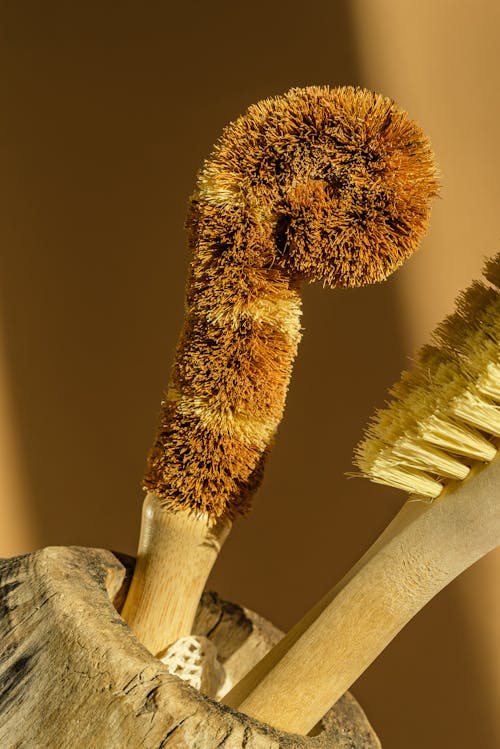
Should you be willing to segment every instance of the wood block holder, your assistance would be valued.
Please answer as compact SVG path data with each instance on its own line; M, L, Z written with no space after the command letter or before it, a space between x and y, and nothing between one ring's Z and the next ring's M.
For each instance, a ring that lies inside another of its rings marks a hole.
M380 744L358 703L347 693L324 718L312 737L284 733L204 696L172 674L140 644L118 613L126 595L134 560L106 550L75 547L48 547L32 554L0 561L0 747L9 749L205 749L380 749ZM233 680L237 680L273 646L281 634L269 623L237 605L222 601L216 594L204 593L197 615L195 633L209 637L216 646L219 658Z

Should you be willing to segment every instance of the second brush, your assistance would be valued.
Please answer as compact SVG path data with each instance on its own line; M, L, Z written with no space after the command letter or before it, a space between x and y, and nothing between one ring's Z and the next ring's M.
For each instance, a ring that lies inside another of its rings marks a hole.
M378 412L357 452L357 463L363 474L375 481L412 492L395 519L351 571L308 612L277 645L226 697L224 702L260 720L292 733L308 733L416 613L449 582L500 543L500 461L497 451L500 428L500 254L486 265L485 274L492 287L476 281L458 300L457 311L436 329L435 344L422 348L415 369L405 373L391 391L393 398L387 409Z

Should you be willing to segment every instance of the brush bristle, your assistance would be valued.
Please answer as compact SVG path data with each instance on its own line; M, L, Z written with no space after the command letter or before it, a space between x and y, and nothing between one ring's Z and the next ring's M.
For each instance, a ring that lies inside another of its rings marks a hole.
M241 235L239 252L259 252L260 268L270 262L302 280L320 280L329 286L358 286L383 280L414 252L426 230L429 213L429 199L437 194L436 168L429 141L419 126L390 100L373 92L353 87L334 88L313 86L303 89L293 88L284 96L267 99L250 107L246 113L226 128L220 141L199 175L190 223L198 236L200 224L209 236L217 239L221 253L232 263L235 231Z
M329 286L358 286L384 279L415 251L426 229L431 199L437 192L436 170L430 145L422 130L389 100L368 91L351 88L309 87L258 103L226 128L221 139L199 175L187 222L192 260L186 300L186 317L156 440L149 457L144 486L172 508L204 513L213 518L246 512L262 476L263 465L283 413L285 397L300 336L300 287L303 282L318 280Z
M487 280L493 285L500 290L500 252L497 255L487 260L485 264L483 272Z
M393 397L385 409L378 411L368 425L365 437L355 450L355 463L365 478L433 499L440 494L445 484L451 480L464 480L474 462L490 462L497 453L495 442L500 436L500 281L500 253L486 262L484 276L496 289L477 280L457 298L456 311L442 322L433 333L434 344L424 346L417 354L415 369L404 373L390 391Z

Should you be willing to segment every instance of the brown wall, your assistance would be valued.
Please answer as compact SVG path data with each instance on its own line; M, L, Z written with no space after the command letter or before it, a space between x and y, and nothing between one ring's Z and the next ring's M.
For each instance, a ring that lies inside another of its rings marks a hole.
M295 85L353 83L377 89L401 102L431 136L443 173L442 199L435 206L431 230L418 256L384 286L331 294L313 286L305 292L304 335L281 431L251 517L236 524L210 583L226 596L250 606L286 629L351 565L395 511L401 495L343 477L366 420L417 345L450 306L452 298L479 271L482 255L498 249L497 180L499 169L496 43L500 18L495 2L401 2L382 0L314 4L257 2L245 6L227 2L197 3L172 8L166 3L3 3L0 10L2 116L0 120L2 261L0 309L0 483L0 551L4 556L50 544L83 544L134 552L141 504L140 480L181 319L186 260L183 231L185 207L196 172L224 124L252 102ZM498 611L492 583L500 565L498 555L480 563L431 603L360 679L354 690L382 737L385 749L496 748L500 735L496 712L500 690Z

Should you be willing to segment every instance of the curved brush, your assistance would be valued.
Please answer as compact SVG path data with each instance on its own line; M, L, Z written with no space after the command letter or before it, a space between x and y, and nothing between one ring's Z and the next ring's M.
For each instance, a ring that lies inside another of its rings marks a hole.
M123 613L140 638L155 654L189 631L205 580L233 518L248 510L283 411L292 365L300 338L300 288L303 282L319 280L329 287L353 287L383 280L413 253L425 231L429 213L429 200L437 191L434 160L428 140L419 127L387 99L368 91L351 88L310 87L260 102L229 126L200 173L188 216L189 245L192 257L186 295L186 316L145 479L146 498L137 569Z

